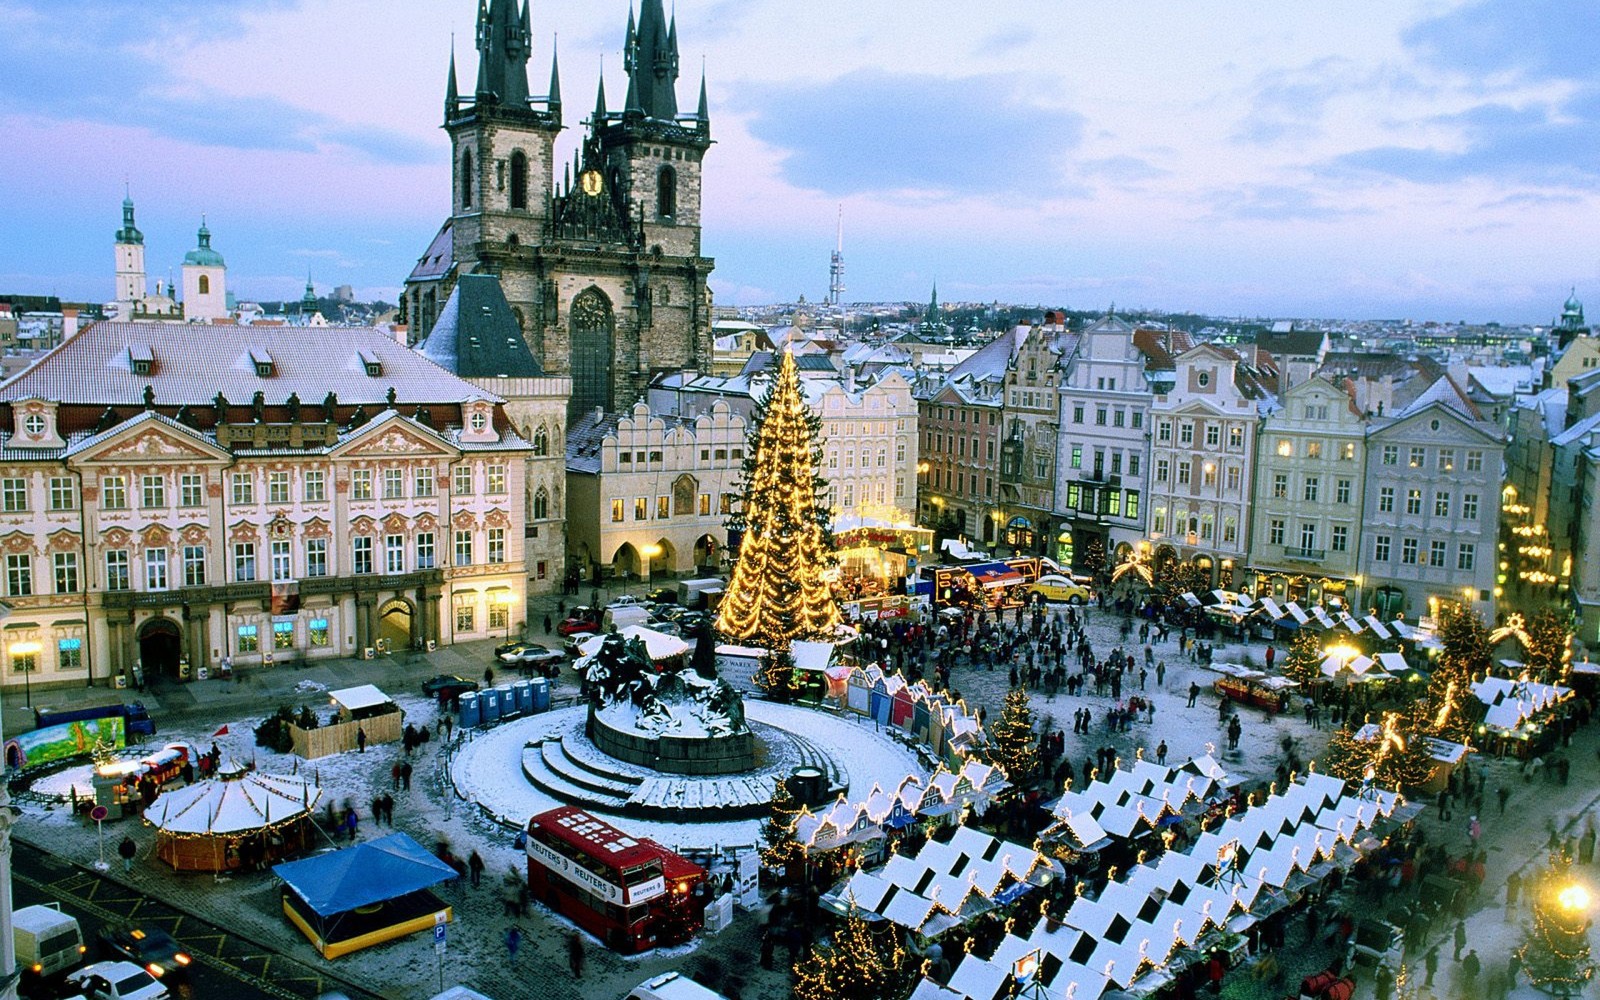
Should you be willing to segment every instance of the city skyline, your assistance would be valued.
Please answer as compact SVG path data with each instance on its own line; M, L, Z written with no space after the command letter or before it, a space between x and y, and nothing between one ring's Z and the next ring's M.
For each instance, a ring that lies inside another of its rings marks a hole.
M1232 314L1547 322L1568 291L1600 278L1586 216L1597 199L1600 93L1585 12L1576 2L1523 7L1496 2L1371 5L1355 18L1332 6L1238 5L1222 18L1174 2L1127 12L1021 3L972 26L954 5L812 5L802 14L771 2L683 4L681 104L690 104L704 57L715 145L706 158L705 242L719 304L824 298L838 209L843 204L849 301L923 299L935 279L943 299L1027 302L1087 309L1109 305ZM114 4L0 1L0 16L15 27L0 49L16 75L0 110L10 141L0 151L0 190L7 192L0 283L9 291L100 301L111 299L110 237L126 177L147 236L152 280L177 267L205 213L241 298L298 298L309 269L321 290L350 283L359 297L392 299L446 206L449 144L439 125L451 29L463 74L473 73L472 3L241 4L222 0L132 12ZM558 34L566 112L558 162L571 155L602 63L614 103L624 91L620 52L625 3L598 7L534 3L530 84L540 93Z

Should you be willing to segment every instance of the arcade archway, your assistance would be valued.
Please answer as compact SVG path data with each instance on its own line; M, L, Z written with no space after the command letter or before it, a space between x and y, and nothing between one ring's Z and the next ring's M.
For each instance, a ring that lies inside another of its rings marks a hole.
M157 617L148 620L140 628L137 634L140 663L147 679L158 675L177 677L183 653L181 628L177 623L166 617Z

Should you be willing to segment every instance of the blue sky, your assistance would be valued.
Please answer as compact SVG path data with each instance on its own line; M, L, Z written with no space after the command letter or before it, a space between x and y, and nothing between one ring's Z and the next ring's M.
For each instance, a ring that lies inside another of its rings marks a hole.
M837 209L843 204L850 299L924 298L936 278L943 298L1013 301L1086 308L1120 305L1241 315L1548 321L1573 284L1600 307L1600 33L1592 0L1426 0L1112 4L1043 0L977 6L956 0L812 0L681 0L677 7L685 71L679 103L691 107L699 64L707 65L715 140L706 162L705 251L718 258L713 283L719 302L763 302L824 293ZM448 209L448 146L438 126L452 31L465 81L473 77L472 0L0 0L0 206L0 288L101 301L111 294L111 245L125 178L137 199L152 278L175 270L204 212L240 295L296 298L309 270L322 288L351 283L362 296L391 298ZM534 90L542 90L557 35L570 126L587 107L603 62L610 95L624 93L620 52L627 0L534 0Z

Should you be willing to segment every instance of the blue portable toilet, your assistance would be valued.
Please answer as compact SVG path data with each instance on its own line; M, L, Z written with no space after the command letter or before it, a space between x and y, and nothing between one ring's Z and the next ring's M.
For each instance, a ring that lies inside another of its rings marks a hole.
M481 720L478 692L464 692L458 698L458 724L464 729L478 726Z
M501 718L509 718L519 714L520 710L514 690L510 684L503 684L494 689L499 702L500 714Z
M532 679L529 683L531 700L531 712L544 712L550 708L550 688L548 679L541 677Z
M481 724L488 725L498 722L500 717L500 703L496 690L491 688L479 692L478 698L481 720Z
M515 694L517 707L519 714L530 714L533 710L531 686L527 680L513 682L512 687Z

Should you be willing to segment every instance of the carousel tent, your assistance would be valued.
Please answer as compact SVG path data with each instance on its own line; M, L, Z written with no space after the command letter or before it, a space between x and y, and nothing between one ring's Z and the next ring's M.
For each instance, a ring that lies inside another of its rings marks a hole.
M304 850L311 843L312 831L310 816L322 793L320 787L296 777L251 773L237 779L204 781L164 791L144 813L146 821L157 827L157 856L178 870L219 872L281 859Z
M286 915L313 943L324 957L331 959L433 926L439 914L450 921L452 910L428 889L458 875L457 871L402 832L351 847L274 867L273 871L284 882L283 907Z

